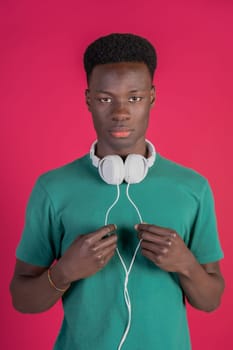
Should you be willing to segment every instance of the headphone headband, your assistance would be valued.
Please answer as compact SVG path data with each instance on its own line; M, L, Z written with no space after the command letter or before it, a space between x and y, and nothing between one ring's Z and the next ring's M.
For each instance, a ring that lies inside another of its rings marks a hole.
M146 139L146 144L148 149L149 157L147 158L145 158L148 166L149 168L154 164L156 157L156 151L154 146L150 141ZM97 157L95 153L96 147L98 140L95 140L92 144L90 150L90 157L92 161L93 166L98 167L101 160L99 157Z

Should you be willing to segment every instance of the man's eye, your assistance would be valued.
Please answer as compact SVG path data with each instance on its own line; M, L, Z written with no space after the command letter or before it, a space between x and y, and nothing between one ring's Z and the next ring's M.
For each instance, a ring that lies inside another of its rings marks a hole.
M105 103L111 103L112 102L111 98L105 97L97 99L100 101L98 102Z
M140 102L142 99L142 97L134 96L133 96L129 98L129 102Z

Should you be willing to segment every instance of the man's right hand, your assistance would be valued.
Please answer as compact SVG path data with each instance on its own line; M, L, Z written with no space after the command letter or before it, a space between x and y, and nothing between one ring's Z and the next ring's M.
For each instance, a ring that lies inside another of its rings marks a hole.
M110 223L109 225L102 227L96 231L91 233L78 236L57 263L51 268L51 272L54 282L61 287L69 284L74 281L88 277L94 274L104 267L114 255L117 245L117 235L112 233L116 230L116 226Z
M37 313L47 310L56 303L67 288L69 288L71 282L88 277L96 273L106 265L115 253L117 238L116 234L112 234L116 229L115 225L111 224L103 227L94 232L77 237L61 258L51 267L45 267L32 265L17 259L13 278L10 286L12 297L12 301L15 308L19 311L25 313ZM49 283L48 276L48 268L50 268L50 277L55 286L60 289L64 289L64 291L59 291Z

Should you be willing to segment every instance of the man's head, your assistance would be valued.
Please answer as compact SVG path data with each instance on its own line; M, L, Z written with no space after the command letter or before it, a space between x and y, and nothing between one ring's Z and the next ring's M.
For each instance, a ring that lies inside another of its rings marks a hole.
M145 64L150 72L151 78L153 81L154 72L157 66L157 57L156 52L154 48L148 40L139 36L132 34L126 33L115 33L99 38L89 45L86 50L84 56L84 66L86 73L88 83L92 72L95 66L105 64L111 63L130 62L140 62Z
M146 39L130 34L112 34L98 39L87 48L84 57L84 62L87 75L88 88L86 91L86 101L88 108L91 113L98 140L97 147L97 153L100 158L110 154L117 154L123 157L133 153L146 155L146 149L145 136L148 125L150 110L154 103L155 97L155 90L153 84L153 77L156 66L156 54L154 48Z

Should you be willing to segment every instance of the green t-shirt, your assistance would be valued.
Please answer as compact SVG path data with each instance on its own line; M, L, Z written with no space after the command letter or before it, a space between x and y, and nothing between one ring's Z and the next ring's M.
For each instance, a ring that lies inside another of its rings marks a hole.
M97 170L91 163L90 157L87 155L71 163L42 175L38 180L33 190L28 204L25 227L16 254L19 259L31 264L41 266L50 266L55 259L59 259L78 235L92 232L104 225L107 210L115 200L117 192L117 186L106 184L100 177ZM218 238L212 193L206 179L192 170L173 163L157 154L155 164L150 168L146 177L141 183L129 185L129 194L141 213L143 221L176 230L201 264L217 261L223 257ZM116 253L106 267L91 277L75 282L63 296L64 318L61 330L55 345L55 350L95 350L116 350L126 327L128 316L123 294L125 273ZM163 271L143 256L139 250L129 278L128 288L132 306L132 321L130 331L122 349L135 350L187 350L191 348L183 294L176 274ZM138 242L137 233L133 226L140 221L135 209L126 196L126 183L120 184L120 198L109 214L108 223L117 224L118 247L127 265L129 265Z

